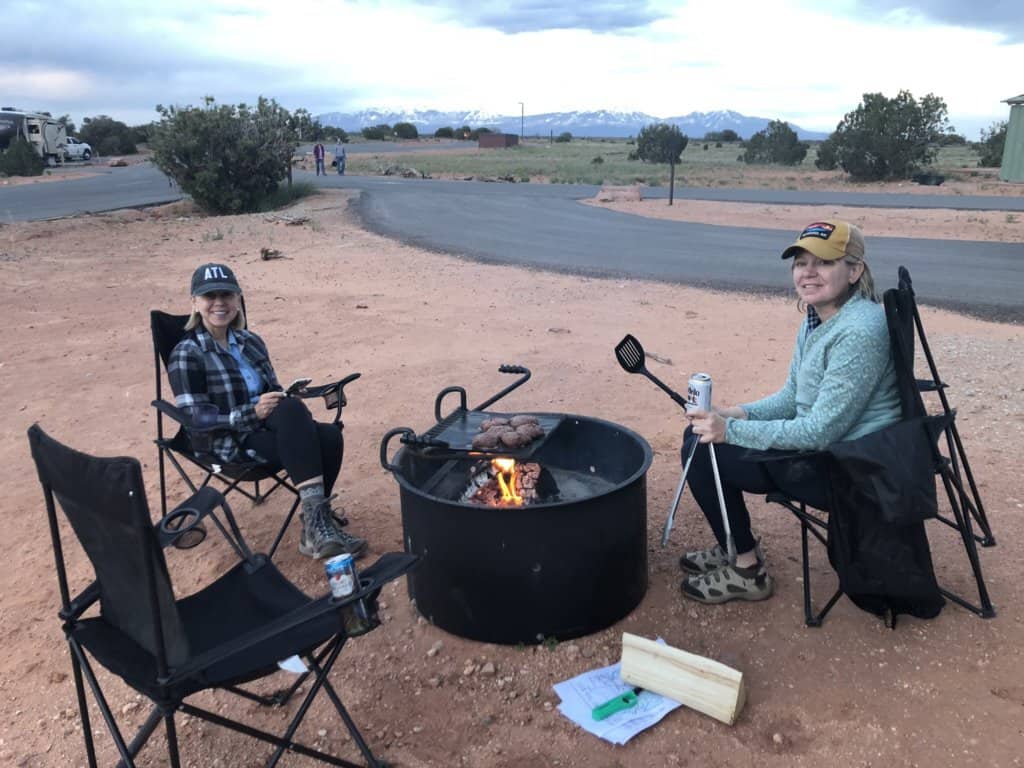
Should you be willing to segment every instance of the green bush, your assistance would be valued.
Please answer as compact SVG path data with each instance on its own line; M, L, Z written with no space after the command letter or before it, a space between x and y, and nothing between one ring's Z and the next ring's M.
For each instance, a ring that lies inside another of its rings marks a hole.
M124 123L105 115L101 115L91 118L84 118L78 137L82 141L90 144L94 153L102 156L107 155L120 155L137 153L135 129L129 127Z
M45 162L26 139L19 137L11 142L7 150L0 153L0 174L8 176L41 176L45 168Z
M349 143L350 139L349 135L343 128L330 126L324 128L324 139L326 140L344 144Z
M558 136L554 137L554 142L559 143L568 143L572 141L572 136L571 132L566 131L559 134Z
M206 97L203 107L156 107L162 118L151 133L154 164L178 184L203 210L223 214L251 212L268 208L288 172L291 159L298 142L289 113L274 100L260 97L255 108L247 105L215 105L213 97Z
M444 138L451 139L455 138L455 130L451 127L443 127L436 130L434 134L435 138Z
M371 127L365 127L361 130L362 136L368 140L383 140L392 137L392 130L390 126L386 124L382 124Z
M815 166L821 170L835 170L838 166L838 160L835 142L831 136L819 145L815 162Z
M726 129L722 131L714 131L708 132L704 135L703 140L709 142L733 142L741 140L739 136L733 129Z
M785 121L771 121L767 128L754 134L746 143L743 161L749 164L769 164L796 165L802 163L808 151L808 144L799 141L796 133Z
M399 122L394 125L393 130L394 135L400 139L418 139L419 135L418 130L414 124L407 122Z
M918 102L910 92L903 90L890 100L880 93L864 94L862 103L853 111L845 115L830 138L834 142L838 164L856 180L907 179L919 172L921 167L932 163L937 153L938 143L942 136L951 132L947 117L947 107L942 99L930 93Z
M467 138L473 141L478 141L480 134L489 134L495 132L491 129L486 127L480 127L480 128L469 130Z
M1002 162L1008 126L1006 121L995 122L988 130L983 129L981 136L982 140L978 146L980 157L978 165L984 167L1000 167Z
M602 164L605 162L603 157L599 155L597 156L596 156L591 160L591 164Z

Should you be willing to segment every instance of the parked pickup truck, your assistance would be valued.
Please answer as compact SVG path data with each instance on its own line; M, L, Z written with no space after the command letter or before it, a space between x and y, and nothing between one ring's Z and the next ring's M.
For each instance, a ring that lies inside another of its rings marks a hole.
M71 160L89 160L92 155L91 145L71 137L66 137L65 158Z

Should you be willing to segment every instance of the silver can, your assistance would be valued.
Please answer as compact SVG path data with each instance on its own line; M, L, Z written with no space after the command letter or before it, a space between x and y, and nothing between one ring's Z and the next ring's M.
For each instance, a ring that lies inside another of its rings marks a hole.
M339 599L349 596L356 590L356 572L353 558L351 554L342 554L325 560L324 567L333 598Z
M710 411L712 404L712 381L710 375L705 373L695 373L689 378L687 389L687 410L696 409L701 409L706 411Z

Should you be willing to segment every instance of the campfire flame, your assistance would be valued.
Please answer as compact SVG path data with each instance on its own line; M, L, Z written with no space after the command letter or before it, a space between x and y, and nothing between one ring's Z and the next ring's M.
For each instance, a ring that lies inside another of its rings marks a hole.
M510 458L494 458L491 463L501 492L501 503L518 506L524 503L523 497L516 493L517 481L517 472L515 460Z

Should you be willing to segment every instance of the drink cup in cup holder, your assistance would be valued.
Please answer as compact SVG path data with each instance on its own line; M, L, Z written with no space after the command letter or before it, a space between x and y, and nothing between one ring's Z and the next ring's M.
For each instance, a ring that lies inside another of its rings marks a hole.
M186 410L192 422L193 429L189 430L193 449L197 453L212 453L213 433L210 429L218 425L219 410L216 405L207 403L190 405Z

